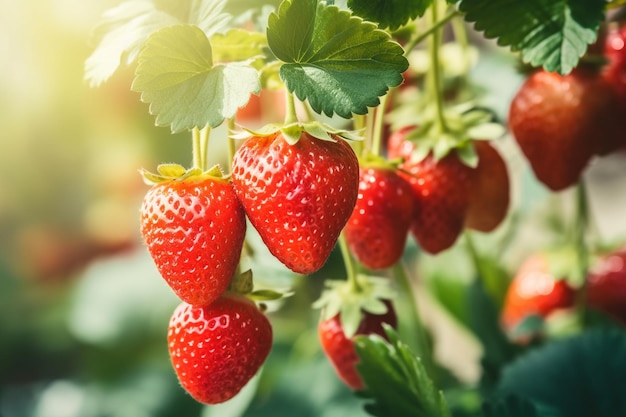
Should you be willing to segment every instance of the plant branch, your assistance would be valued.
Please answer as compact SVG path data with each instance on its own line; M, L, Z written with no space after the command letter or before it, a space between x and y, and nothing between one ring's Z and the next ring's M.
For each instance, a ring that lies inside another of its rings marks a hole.
M361 285L358 281L353 258L350 252L344 233L342 232L339 237L338 241L345 266L347 277L350 287L353 292L358 293L362 291Z
M372 143L371 150L374 155L379 156L382 150L382 141L384 122L384 117L386 113L386 109L388 101L389 93L381 97L379 106L375 110Z
M286 90L285 92L286 104L286 109L285 118L284 122L286 125L296 123L298 122L297 114L295 104L295 99L293 93Z
M441 77L440 56L441 34L441 28L439 27L434 30L429 40L430 64L430 95L434 98L436 109L436 118L437 128L439 133L444 133L448 130L443 108L443 97L441 89L442 83ZM431 7L431 17L434 27L438 22L438 2L434 2Z
M418 33L405 44L404 48L405 52L404 55L408 56L413 49L419 44L430 36L432 33L446 25L450 20L457 16L460 16L460 12L453 10L440 20L431 26L426 30L422 32Z

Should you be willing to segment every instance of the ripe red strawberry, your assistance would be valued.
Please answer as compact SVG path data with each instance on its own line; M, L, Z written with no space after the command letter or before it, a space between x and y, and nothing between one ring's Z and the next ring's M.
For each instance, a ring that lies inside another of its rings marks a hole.
M411 186L391 166L382 166L370 165L360 169L359 192L354 210L344 229L346 240L351 251L362 264L371 269L382 269L390 267L398 261L403 254L409 230L415 212L415 202Z
M194 305L206 305L217 299L227 288L236 270L239 260L246 230L245 213L235 194L232 184L220 178L201 175L182 180L172 180L159 183L153 186L145 196L141 209L141 232L148 249L161 275L181 300Z
M451 247L456 241L464 226L466 214L469 206L469 196L471 181L472 168L464 164L453 150L440 160L436 160L431 154L419 161L410 159L401 164L402 176L412 185L414 196L417 202L417 209L411 227L411 232L423 250L431 254L436 254Z
M347 142L338 136L332 141L318 139L304 132L295 144L289 144L281 132L269 135L251 137L239 148L234 157L232 177L236 192L251 222L272 254L290 269L298 273L309 274L321 268L328 258L340 233L351 214L355 204L358 191L359 168L356 155Z
M505 329L512 330L528 316L537 315L545 318L556 310L573 306L575 299L575 292L564 279L560 279L553 276L549 269L549 261L546 255L538 253L529 257L518 270L507 291L501 318Z
M465 222L465 227L484 232L489 232L495 229L505 217L508 211L510 199L510 182L506 164L500 154L490 143L483 141L475 141L474 145L479 159L478 165L472 170L471 181L471 191L469 195L469 206Z
M384 322L395 328L397 327L397 317L394 309L392 305L389 301L385 301L388 308L385 314L377 315L363 311L363 318L356 332L352 337L348 338L344 332L341 322L340 316L336 315L331 318L321 321L318 325L318 334L323 350L340 378L346 385L355 390L359 390L364 388L363 382L356 368L359 359L354 346L354 337L358 335L366 335L377 334L386 338L384 330L382 326Z
M214 302L205 306L193 306L182 302L176 309L170 320L168 332L168 343L171 362L181 385L195 400L206 404L217 404L228 400L238 393L258 371L265 361L271 349L272 341L272 330L270 322L251 300L242 295L226 292Z
M413 125L405 126L395 131L389 135L387 142L387 157L390 159L402 158L409 159L415 148L415 143L406 139L407 135L417 127Z
M606 313L613 317L622 323L626 325L626 249L622 249L613 252L603 257L590 269L587 280L587 286L586 293L587 301L590 306Z
M615 97L611 88L604 78L597 72L580 67L565 76L540 70L532 74L521 87L511 102L509 114L509 126L520 148L528 160L538 180L554 191L562 190L576 183L593 155L606 153L612 147L611 143L615 140Z

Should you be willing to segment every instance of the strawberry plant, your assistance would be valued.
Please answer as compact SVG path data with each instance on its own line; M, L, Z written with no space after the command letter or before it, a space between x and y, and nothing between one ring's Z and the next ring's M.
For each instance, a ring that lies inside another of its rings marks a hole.
M306 288L317 290L316 301L303 306L318 318L316 347L348 390L355 392L366 413L378 416L564 416L573 411L563 399L571 388L561 377L575 362L597 364L595 354L623 341L624 256L595 231L585 178L590 168L620 154L624 136L619 127L624 108L622 1L586 0L405 0L287 0L277 1L219 0L149 1L128 0L105 13L95 32L96 47L85 63L85 78L93 88L109 80L120 67L133 67L132 91L137 92L157 125L177 134L187 132L191 144L190 167L166 162L140 173L149 185L141 208L140 229L146 249L163 279L182 303L172 315L167 339L172 367L182 388L197 402L212 406L239 399L270 358L286 304L301 303ZM482 347L477 377L471 383L455 375L437 356L437 328L423 314L423 298L429 297L468 331ZM526 180L568 208L545 217L551 241L534 243L521 254L514 250L527 241L523 229L532 219L521 211L517 186ZM503 107L491 104L472 76L484 53L494 50L506 56L520 82ZM593 408L605 414L616 397L612 391L593 384ZM555 384L528 385L528 375L544 366ZM468 278L445 281L443 270L456 267ZM292 285L277 285L272 261ZM616 358L615 369L626 370L623 357Z

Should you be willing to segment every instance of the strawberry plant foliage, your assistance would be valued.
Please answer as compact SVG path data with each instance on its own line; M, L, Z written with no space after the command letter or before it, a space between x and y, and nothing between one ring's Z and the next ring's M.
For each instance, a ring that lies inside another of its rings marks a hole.
M483 31L486 38L496 38L499 44L520 52L523 60L533 66L542 66L548 71L567 74L576 66L580 58L587 50L587 46L595 41L600 23L603 19L606 0L530 0L526 1L510 0L463 0L459 6L467 21L474 22L476 30Z
M173 132L206 126L217 127L227 118L233 117L238 108L246 104L250 94L259 91L260 85L257 71L246 62L235 62L223 64L213 64L211 43L202 30L192 25L178 25L159 30L149 37L141 53L132 89L141 92L141 100L150 104L150 112L156 115L156 124L161 126L170 125Z
M315 112L331 116L335 113L344 118L350 118L353 113L366 114L368 107L376 107L379 103L378 97L384 95L390 87L399 85L402 81L402 72L407 69L408 63L399 44L391 41L389 34L376 28L376 26L334 6L328 6L315 0L284 0L277 12L269 17L267 35L269 47L277 58L285 63L280 67L280 75L289 91L294 92L300 100L307 100Z
M147 38L154 32L167 26L178 24L187 23L196 25L204 31L209 37L225 28L230 19L229 15L222 12L227 0L144 1L140 0L130 0L104 13L101 23L93 30L93 41L97 46L85 63L85 78L92 87L97 86L108 80L120 66L132 65L136 60Z
M373 400L365 405L366 410L372 415L379 416L450 417L450 411L442 393L435 386L420 359L413 354L406 344L401 341L395 331L388 324L384 326L389 343L379 336L356 336L355 341L355 347L360 358L357 368L365 384L366 388L361 396Z
M349 0L348 5L353 13L366 19L378 23L381 28L386 28L394 30L407 23L408 21L424 14L428 7L432 4L432 0Z

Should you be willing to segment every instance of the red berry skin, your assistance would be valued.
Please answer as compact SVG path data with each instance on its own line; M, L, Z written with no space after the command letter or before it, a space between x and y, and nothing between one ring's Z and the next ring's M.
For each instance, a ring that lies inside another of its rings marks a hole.
M527 259L518 270L507 291L501 318L505 329L512 330L528 316L533 315L538 315L545 318L558 309L573 307L575 300L575 292L564 279L557 279L550 273L548 259L544 254L534 254Z
M387 339L382 325L384 323L388 324L394 328L397 328L397 317L392 305L387 301L388 311L382 315L376 315L366 312L355 334L353 337L349 338L345 335L339 315L337 315L329 319L321 321L318 325L318 334L322 348L332 365L340 379L349 387L354 390L360 390L364 388L363 382L356 368L359 360L354 344L354 336L359 335L369 335L376 334Z
M408 125L397 130L390 134L387 141L387 158L392 159L401 158L406 159L410 159L412 153L415 148L415 143L409 140L406 140L407 135L417 127L414 125Z
M254 303L242 295L226 292L210 305L198 306L182 303L175 310L170 320L167 338L171 362L181 385L195 400L205 404L216 404L224 402L235 396L258 371L265 361L271 349L273 336L270 322Z
M626 325L626 249L622 249L606 255L602 258L590 269L587 280L586 296L588 305L613 317L622 324Z
M356 204L352 214L344 230L346 240L351 251L358 260L366 267L372 269L384 269L392 266L402 257L415 209L415 202L410 184L397 174L395 169L387 167L372 167L361 168L360 172L359 191Z
M469 205L464 227L483 232L491 232L503 221L507 214L510 202L510 180L506 164L499 152L489 143L483 141L475 141L474 144L479 160L478 164L471 174L471 191L469 195Z
M248 217L271 253L288 268L297 273L309 274L318 270L324 265L336 243L338 237L354 208L358 192L359 170L357 157L347 142L338 136L333 137L335 141L320 140L304 132L296 144L290 146L281 132L270 135L251 137L243 143L234 156L232 178L237 195L244 207Z
M218 298L227 288L237 268L245 236L246 226L245 213L235 194L232 184L224 180L208 177L197 177L184 180L173 180L157 184L148 191L141 206L141 232L148 249L161 275L181 300L194 305L206 305Z
M553 191L559 191L569 187L578 182L583 171L595 153L602 154L609 152L615 139L617 118L615 114L615 96L610 86L599 73L579 68L564 76L540 70L533 73L524 83L513 98L509 111L509 127L522 152L526 157L537 179Z
M438 161L430 154L421 161L408 160L401 165L402 175L412 187L417 204L416 213L412 222L411 232L422 249L431 254L436 254L451 247L456 241L463 229L469 205L469 197L472 168L464 164L458 157L455 151L451 152Z

